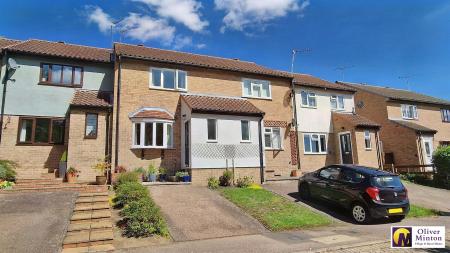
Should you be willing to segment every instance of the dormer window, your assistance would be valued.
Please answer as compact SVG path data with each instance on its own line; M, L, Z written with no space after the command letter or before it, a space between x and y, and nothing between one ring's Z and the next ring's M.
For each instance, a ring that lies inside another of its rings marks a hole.
M39 82L41 84L56 85L66 87L81 87L83 80L83 67L64 65L43 63L41 66L41 72Z
M172 69L156 68L150 68L150 88L166 89L171 90L187 90L187 72L179 70Z
M402 104L401 106L402 118L405 119L418 119L418 117L417 106L413 105Z

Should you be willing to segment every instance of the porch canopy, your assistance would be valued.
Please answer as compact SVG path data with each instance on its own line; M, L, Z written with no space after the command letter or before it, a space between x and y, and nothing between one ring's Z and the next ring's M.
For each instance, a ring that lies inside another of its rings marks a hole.
M192 113L218 114L227 115L257 116L263 117L264 112L259 109L248 100L243 98L233 97L207 95L187 94L182 94L181 97L188 107L191 109Z
M433 134L437 133L437 130L432 129L421 125L414 122L403 120L391 120L393 119L389 120L399 125L413 130L420 134Z
M368 128L377 129L381 128L381 125L360 115L353 113L343 113L333 112L333 116L334 120L340 121L344 121L356 128Z
M76 90L72 99L70 106L73 108L75 107L80 108L88 108L107 109L111 109L112 107L112 93L110 92L105 92L93 90L85 90L79 89L81 90Z

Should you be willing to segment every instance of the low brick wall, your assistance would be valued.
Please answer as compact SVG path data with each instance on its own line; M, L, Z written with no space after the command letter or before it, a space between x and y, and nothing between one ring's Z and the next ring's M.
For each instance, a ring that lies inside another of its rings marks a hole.
M219 178L223 173L226 169L218 168L201 168L199 169L192 169L191 171L192 185L206 186L208 178L213 177ZM254 182L260 184L260 168L256 167L251 168L235 168L234 170L235 176L235 180L242 177L247 176L251 176ZM233 169L228 169L231 170Z

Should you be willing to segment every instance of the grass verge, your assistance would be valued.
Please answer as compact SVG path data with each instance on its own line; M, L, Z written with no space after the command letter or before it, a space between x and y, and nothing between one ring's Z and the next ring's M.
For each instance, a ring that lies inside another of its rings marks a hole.
M431 216L435 216L439 215L439 211L422 207L415 205L410 205L410 210L407 216L407 218L415 218Z
M235 204L265 225L269 230L274 231L308 228L327 225L331 224L331 219L323 215L314 212L271 192L264 189L240 188L233 188L220 188L219 190L223 196Z

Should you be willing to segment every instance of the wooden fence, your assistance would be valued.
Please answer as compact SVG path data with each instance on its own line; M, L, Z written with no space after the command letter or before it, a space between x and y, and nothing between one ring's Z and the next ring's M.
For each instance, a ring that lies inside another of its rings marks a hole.
M436 170L434 165L433 164L425 165L403 165L397 166L393 164L385 164L384 166L384 170L390 171L397 174L413 173L424 174L435 174Z

